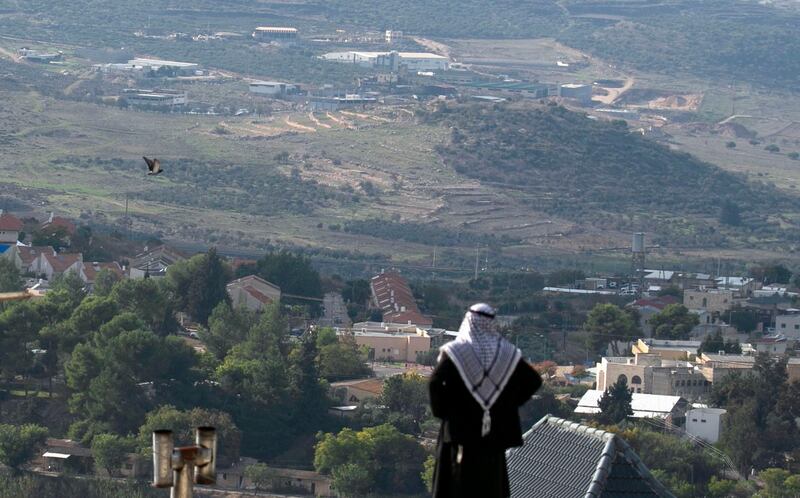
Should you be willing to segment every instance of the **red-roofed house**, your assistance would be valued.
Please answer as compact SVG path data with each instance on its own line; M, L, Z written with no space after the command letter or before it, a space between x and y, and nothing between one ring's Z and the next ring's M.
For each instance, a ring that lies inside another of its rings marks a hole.
M73 272L80 276L83 266L83 256L79 253L57 253L53 252L43 252L39 254L37 265L38 270L36 274L44 274L47 280L51 280L55 277L69 272Z
M68 236L73 236L77 229L75 224L67 218L56 216L51 211L49 218L41 226L41 230L45 232L52 230L52 232L56 230L61 227Z
M428 327L432 326L432 320L421 313L412 292L405 279L397 271L391 270L372 277L370 284L373 304L383 312L383 322L416 325L422 327Z
M16 244L19 237L19 233L23 228L23 223L17 218L11 214L0 210L0 244Z
M758 353L767 353L774 356L784 355L786 352L788 340L785 336L779 334L774 336L767 336L760 338L755 341L755 348Z
M227 286L227 291L234 307L244 306L253 311L261 311L266 306L274 302L279 302L281 297L281 291L279 287L255 275L249 275L230 282Z
M84 263L81 268L80 276L83 281L88 284L89 288L92 290L98 274L103 270L108 270L117 275L120 280L125 276L124 271L120 265L116 262L93 262L91 263Z
M17 245L10 248L8 256L14 263L21 273L31 273L38 274L42 273L39 264L39 256L44 252L55 253L54 249L49 246L29 246Z
M652 327L649 323L651 317L662 310L670 304L679 304L680 302L676 297L669 295L663 296L644 298L640 299L628 305L628 306L637 310L640 316L640 324L645 338L652 338Z

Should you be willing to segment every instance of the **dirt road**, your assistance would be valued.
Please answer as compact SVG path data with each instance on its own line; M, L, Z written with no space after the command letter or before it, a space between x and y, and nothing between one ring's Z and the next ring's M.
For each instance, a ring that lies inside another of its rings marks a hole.
M602 87L609 93L606 95L594 95L591 100L608 105L613 104L618 98L632 87L636 80L632 77L626 77L625 84L619 88L612 88Z

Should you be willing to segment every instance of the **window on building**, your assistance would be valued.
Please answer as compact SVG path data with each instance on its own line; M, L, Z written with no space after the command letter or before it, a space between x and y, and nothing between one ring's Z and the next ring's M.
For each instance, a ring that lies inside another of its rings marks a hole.
M695 423L699 420L694 418L693 417L692 422L696 422Z
M702 305L703 308L707 307L707 298L703 298Z
M627 385L628 381L627 376L624 374L620 374L618 377L617 381L619 382L622 381L626 383Z
M701 423L706 423L706 419L701 419Z
M795 324L794 327L795 330L800 330L800 324Z
M631 384L636 385L636 384L640 384L642 383L641 379L638 375L634 375L631 380Z
M784 329L786 328L786 323L781 323L781 328L785 328Z
M675 383L675 387L678 387L679 385L679 381L676 380Z

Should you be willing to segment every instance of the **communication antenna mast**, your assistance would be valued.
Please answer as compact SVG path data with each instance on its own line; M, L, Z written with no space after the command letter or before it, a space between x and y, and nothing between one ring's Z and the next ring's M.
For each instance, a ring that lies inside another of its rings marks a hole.
M632 243L632 279L639 284L639 289L637 293L642 293L644 290L644 281L646 257L645 236L644 232L638 232L633 234Z

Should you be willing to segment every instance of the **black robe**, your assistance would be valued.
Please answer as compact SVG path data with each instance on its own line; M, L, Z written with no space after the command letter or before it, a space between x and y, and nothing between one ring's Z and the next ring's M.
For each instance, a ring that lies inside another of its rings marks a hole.
M491 420L491 431L485 437L481 437L483 410L467 389L453 362L446 355L432 374L429 386L433 415L442 420L437 446L436 466L434 473L433 498L505 498L510 496L505 457L505 449L523 445L518 408L529 400L542 384L541 376L524 360L520 360L502 393L490 410Z

